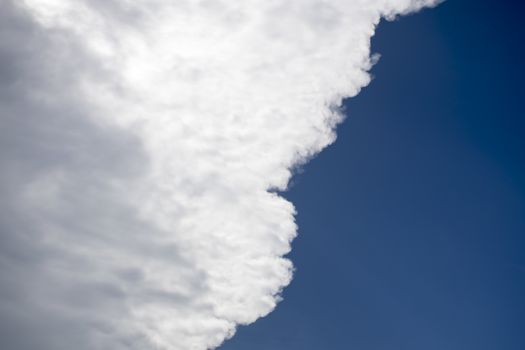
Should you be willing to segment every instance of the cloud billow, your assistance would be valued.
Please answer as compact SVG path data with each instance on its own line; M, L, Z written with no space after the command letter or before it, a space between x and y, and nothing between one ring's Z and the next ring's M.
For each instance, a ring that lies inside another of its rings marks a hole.
M234 333L236 325L250 323L274 310L281 291L291 281L293 266L285 257L296 234L293 205L272 190L286 190L292 170L335 140L334 128L343 119L338 110L343 98L354 96L370 81L370 39L381 16L390 18L438 3L434 0L229 1L25 0L0 0L0 197L0 347L6 349L77 350L136 349L205 350L215 348Z

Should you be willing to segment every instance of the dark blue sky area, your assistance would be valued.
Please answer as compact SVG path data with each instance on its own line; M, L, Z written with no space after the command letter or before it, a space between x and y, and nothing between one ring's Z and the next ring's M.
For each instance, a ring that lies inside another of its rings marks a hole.
M373 50L382 54L382 59L373 70L375 79L358 97L347 101L348 120L338 129L339 140L306 166L305 173L295 176L293 189L285 195L297 205L300 234L290 255L297 268L294 281L284 292L284 300L272 314L248 327L243 327L221 350L521 350L525 349L525 50L525 8L520 1L449 0L437 8L381 25L373 42Z

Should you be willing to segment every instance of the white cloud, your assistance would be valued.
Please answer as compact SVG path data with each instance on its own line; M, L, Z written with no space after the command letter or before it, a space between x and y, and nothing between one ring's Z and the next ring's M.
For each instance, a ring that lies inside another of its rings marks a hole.
M10 349L139 349L204 350L216 347L233 334L236 325L250 323L274 310L280 292L292 278L292 263L284 258L296 233L293 205L268 189L286 189L293 168L335 141L334 127L341 119L338 109L343 98L354 96L369 82L370 39L381 16L392 17L438 3L434 0L256 0L234 1L204 0L19 0L0 0L0 160L3 170L0 179L0 345Z

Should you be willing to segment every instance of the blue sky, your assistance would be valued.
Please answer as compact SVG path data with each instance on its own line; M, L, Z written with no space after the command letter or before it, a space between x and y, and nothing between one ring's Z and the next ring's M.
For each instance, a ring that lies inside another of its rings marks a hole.
M310 163L294 179L294 185L286 195L298 209L299 236L294 242L291 257L297 269L293 282L283 293L284 299L273 313L248 327L241 327L236 336L222 346L221 350L338 349L373 350L478 350L491 349L520 350L525 348L525 195L524 47L523 5L518 1L480 1L450 0L433 9L392 22L382 22L373 41L373 50L383 56L373 71L374 81L355 98L346 101L347 119L338 129L338 140Z

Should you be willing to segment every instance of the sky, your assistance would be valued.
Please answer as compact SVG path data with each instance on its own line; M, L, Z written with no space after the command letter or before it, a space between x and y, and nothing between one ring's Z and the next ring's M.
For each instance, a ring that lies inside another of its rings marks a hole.
M450 0L432 9L439 1L393 0L210 1L42 0L0 0L0 195L0 347L12 350L108 350L302 349L522 349L525 314L524 210L522 75L520 3Z
M496 349L517 350L525 348L525 164L524 50L522 42L525 32L522 16L524 8L520 1L482 1L450 0L433 9L391 22L383 22L372 40L372 51L380 53L382 58L372 70L373 80L357 97L345 101L346 121L338 129L338 139L294 177L292 189L284 195L296 205L299 234L289 255L297 269L291 285L283 292L284 299L273 313L248 327L242 327L235 337L220 348L225 350L318 349L395 350L483 350Z

